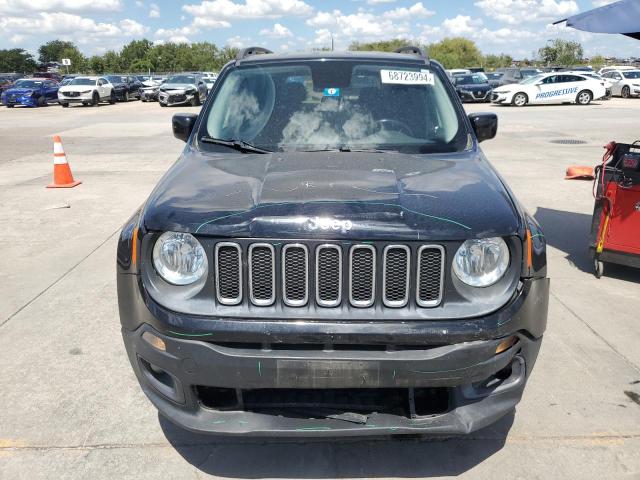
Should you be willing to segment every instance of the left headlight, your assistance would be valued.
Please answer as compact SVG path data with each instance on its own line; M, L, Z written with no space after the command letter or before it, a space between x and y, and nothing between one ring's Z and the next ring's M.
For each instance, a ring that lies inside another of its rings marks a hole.
M475 239L467 240L460 247L456 253L453 263L453 271L459 280L468 285L475 287L486 287L494 284L503 277L509 265L510 256L508 247L502 238L494 237L495 238Z
M164 232L157 240L153 249L153 264L160 276L170 283L176 285L189 285L201 279L207 274L208 266L206 254L202 246L195 237L188 233Z

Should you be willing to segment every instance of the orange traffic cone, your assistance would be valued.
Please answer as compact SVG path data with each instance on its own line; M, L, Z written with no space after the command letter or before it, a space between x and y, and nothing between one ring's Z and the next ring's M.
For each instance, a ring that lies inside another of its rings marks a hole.
M74 180L71 170L66 158L60 136L56 135L53 137L54 143L54 168L53 183L47 185L47 188L71 188L76 186L83 182Z

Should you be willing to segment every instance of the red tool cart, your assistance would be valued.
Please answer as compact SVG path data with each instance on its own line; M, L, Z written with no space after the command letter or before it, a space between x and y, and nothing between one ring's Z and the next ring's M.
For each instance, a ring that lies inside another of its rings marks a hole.
M612 142L607 145L602 164L595 169L594 191L595 205L593 216L590 243L590 251L594 260L596 277L601 278L605 263L613 263L640 268L640 140L632 144L624 144Z

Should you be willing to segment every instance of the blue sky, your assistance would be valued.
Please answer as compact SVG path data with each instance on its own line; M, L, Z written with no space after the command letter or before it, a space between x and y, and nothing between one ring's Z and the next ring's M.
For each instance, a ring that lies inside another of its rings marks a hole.
M0 0L0 48L21 47L34 52L40 44L55 38L69 39L77 43L86 54L101 53L109 49L117 49L132 39L147 38L156 42L171 41L186 42L208 40L220 45L246 46L261 45L277 51L292 51L329 46L332 35L337 49L345 48L353 41L370 41L400 37L427 43L449 36L463 36L474 40L485 53L507 53L518 58L529 57L549 39L562 38L582 41L587 55L599 54L623 56L640 56L640 42L620 36L589 34L549 24L554 20L610 2L603 0L344 0L198 0L186 1L158 0Z

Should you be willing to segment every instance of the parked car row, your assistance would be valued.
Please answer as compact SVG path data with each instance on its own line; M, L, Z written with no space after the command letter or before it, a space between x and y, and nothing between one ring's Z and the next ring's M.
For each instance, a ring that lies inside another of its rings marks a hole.
M196 106L204 102L218 75L209 72L204 74L200 73L189 73L172 75L167 78L141 75L105 75L101 76L81 75L70 75L59 81L45 77L22 78L17 80L0 76L0 102L10 108L19 105L31 107L39 107L56 102L65 108L72 104L92 105L96 106L103 102L112 104L118 101L126 102L131 100L152 101L159 101L161 106L190 104Z
M523 69L509 68L490 73L474 72L469 69L455 69L447 72L462 102L493 102L499 104L521 106L533 104L573 103L587 105L594 100L609 99L612 95L627 98L640 95L640 69L632 67L606 67L597 73L588 68L581 68L574 70L548 69L547 73L539 69L529 68Z

